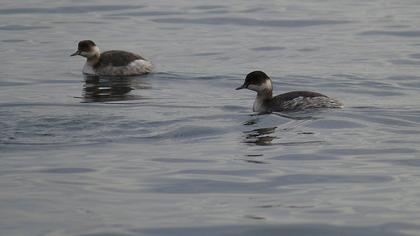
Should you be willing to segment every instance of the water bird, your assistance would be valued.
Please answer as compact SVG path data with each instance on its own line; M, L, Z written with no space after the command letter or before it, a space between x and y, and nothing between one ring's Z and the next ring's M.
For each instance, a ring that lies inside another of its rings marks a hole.
M153 68L152 63L141 56L133 53L119 50L114 50L106 51L101 53L99 49L93 41L89 40L83 40L78 43L78 48L76 52L70 55L73 56L79 55L87 59L82 71L85 74L92 75L115 76L126 76L141 75L146 74L152 72Z
M248 89L257 92L257 95L253 105L253 111L259 113L283 112L292 111L298 111L311 108L342 108L343 104L336 100L320 93L308 91L293 91L278 95L273 97L272 93L273 91L272 82L269 76L262 71L253 71L247 75L244 83L235 90Z

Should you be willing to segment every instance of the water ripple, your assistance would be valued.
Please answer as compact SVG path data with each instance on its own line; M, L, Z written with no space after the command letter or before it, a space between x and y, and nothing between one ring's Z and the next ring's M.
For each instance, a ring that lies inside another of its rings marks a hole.
M54 168L42 170L41 170L37 172L44 173L62 174L76 174L85 173L94 172L97 170L89 168L73 167L68 167L66 168Z
M167 179L156 187L148 189L153 192L164 193L246 193L251 193L284 192L289 192L290 190L278 188L283 186L304 185L308 185L312 184L316 185L335 184L347 184L356 183L361 184L390 182L394 179L390 176L368 175L320 175L297 174L293 175L289 175L279 176L261 181L258 177L256 181L249 182L243 181L234 181L211 179L209 176L205 179L193 178L177 179L172 177Z
M286 224L271 224L267 223L262 225L260 224L243 224L233 225L229 224L197 227L196 226L184 227L167 227L145 228L119 229L118 228L108 231L102 229L98 232L92 233L81 233L76 236L136 236L140 235L161 236L195 236L199 232L211 232L203 235L222 236L235 236L233 235L250 236L260 235L263 233L264 236L277 236L281 235L294 236L345 236L406 236L411 235L404 232L411 229L420 229L417 225L394 222L391 222L386 224L373 224L358 226L323 224L310 223L306 224L302 223ZM249 220L263 220L265 217L250 215L245 216L251 216Z
M368 36L376 36L374 35L381 36L388 36L407 37L420 37L420 31L389 31L377 30L373 30L371 31L367 31L359 33L359 35Z
M44 26L34 26L16 25L6 25L4 26L0 26L0 30L11 31L20 31L29 30L46 29L50 28L52 27Z
M81 5L79 6L68 6L48 8L14 8L0 9L0 14L5 14L3 15L10 14L77 14L95 12L108 11L112 11L132 9L142 8L144 6L134 5Z
M350 21L330 20L319 20L315 19L307 20L261 20L249 18L237 17L214 17L210 18L160 18L152 20L152 21L160 23L187 24L198 24L221 25L231 25L252 26L275 27L307 27L323 25L346 24L351 22Z

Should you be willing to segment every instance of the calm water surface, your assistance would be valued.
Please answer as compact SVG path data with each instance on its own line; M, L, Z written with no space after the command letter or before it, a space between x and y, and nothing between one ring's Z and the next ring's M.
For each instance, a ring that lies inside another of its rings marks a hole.
M420 1L314 1L168 1L60 1L40 0L32 2L3 0L0 5L0 163L0 235L94 236L175 235L185 236L202 235L311 235L361 235L378 236L420 235L420 68ZM276 93L293 90L312 90L325 93L342 101L345 109L264 115L256 116L250 111L255 94L249 91L235 91L247 73L260 68L273 77ZM117 78L88 78L81 75L82 58L69 57L80 39L93 39L102 50L121 49L138 52L156 63L157 73L145 77Z

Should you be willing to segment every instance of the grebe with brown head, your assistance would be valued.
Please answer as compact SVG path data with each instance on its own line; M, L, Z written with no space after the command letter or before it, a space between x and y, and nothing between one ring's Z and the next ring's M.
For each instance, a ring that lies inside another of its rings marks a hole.
M126 76L139 75L146 74L152 72L153 68L152 63L141 56L133 53L119 50L115 50L107 51L101 53L99 49L93 41L89 40L83 40L78 43L78 48L76 52L70 55L73 56L79 55L87 59L82 71L85 74L93 75L112 76Z

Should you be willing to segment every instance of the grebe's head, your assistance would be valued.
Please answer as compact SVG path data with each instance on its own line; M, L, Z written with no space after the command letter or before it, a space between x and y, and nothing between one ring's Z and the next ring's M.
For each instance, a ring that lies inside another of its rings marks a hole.
M78 43L78 48L76 52L70 55L73 56L79 55L89 59L90 58L95 57L99 55L99 50L95 43L93 41L89 40L83 40Z
M258 92L268 91L272 91L272 85L271 80L264 72L260 71L253 71L247 75L245 81L243 85L235 89L237 90L242 89L246 89L244 88Z

